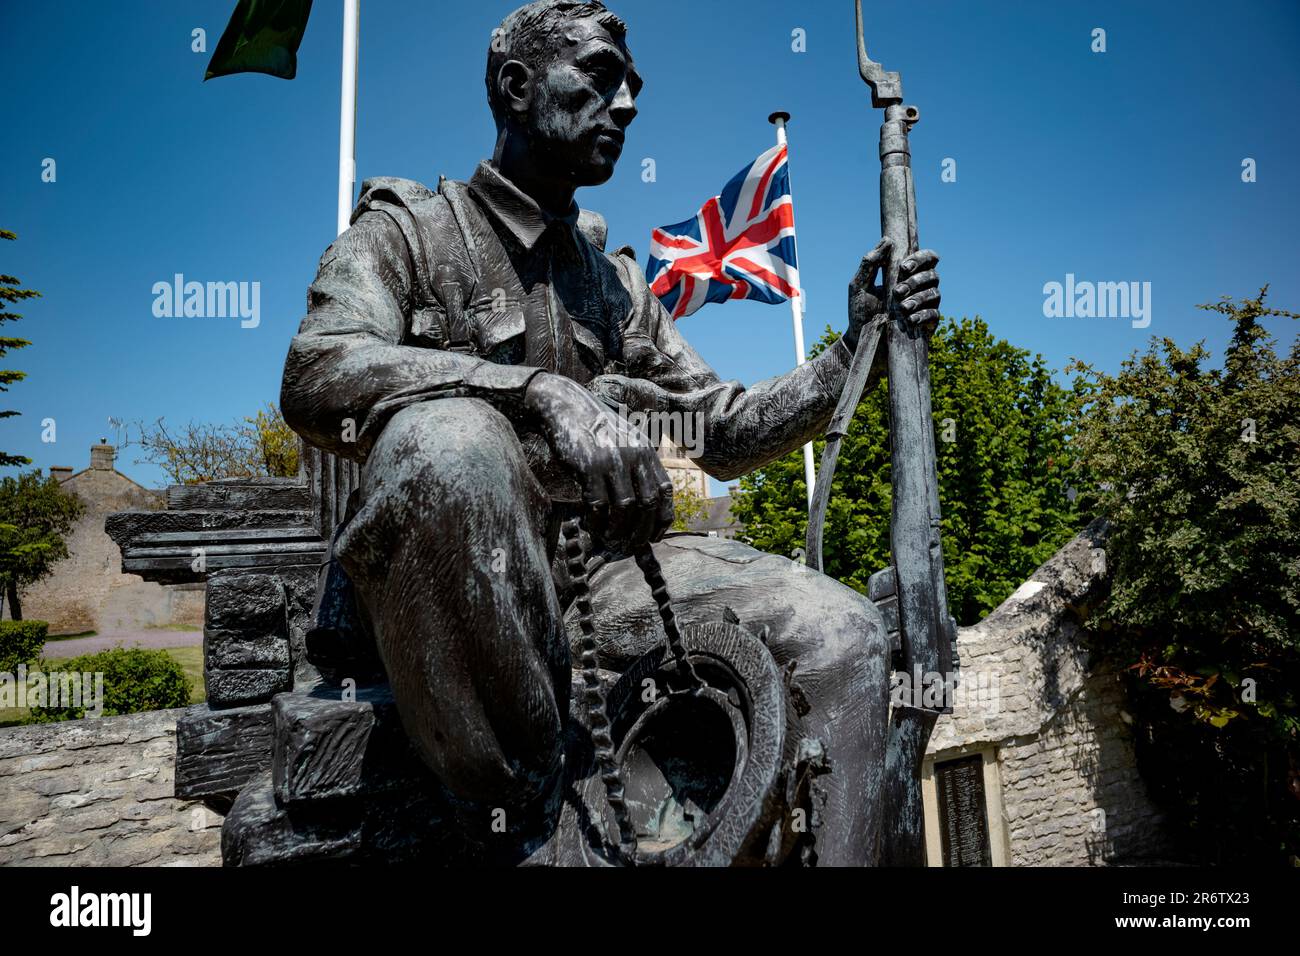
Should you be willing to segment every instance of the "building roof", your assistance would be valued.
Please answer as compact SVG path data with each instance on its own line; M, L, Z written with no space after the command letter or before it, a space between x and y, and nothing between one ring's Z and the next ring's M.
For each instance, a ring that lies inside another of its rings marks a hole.
M743 527L731 513L731 495L703 499L704 514L688 523L689 530L700 532L717 532L720 536L731 537Z

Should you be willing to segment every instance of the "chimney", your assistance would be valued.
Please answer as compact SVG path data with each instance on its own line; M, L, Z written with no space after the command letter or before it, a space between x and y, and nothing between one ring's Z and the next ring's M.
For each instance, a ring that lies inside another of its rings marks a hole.
M72 475L73 469L69 466L51 466L49 470L50 476L55 478L60 482L66 481Z
M99 470L113 470L113 464L115 456L115 450L113 446L107 444L106 439L101 439L100 443L91 446L91 468Z

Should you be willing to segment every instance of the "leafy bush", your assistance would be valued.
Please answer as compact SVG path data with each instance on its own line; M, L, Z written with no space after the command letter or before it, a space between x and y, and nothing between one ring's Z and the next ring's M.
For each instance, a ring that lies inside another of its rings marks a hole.
M1113 576L1111 594L1091 623L1105 632L1095 644L1131 674L1140 718L1139 743L1147 745L1149 778L1205 862L1243 862L1300 855L1300 462L1300 339L1280 358L1261 318L1300 316L1265 306L1266 288L1255 298L1200 306L1225 315L1235 326L1222 368L1204 368L1210 354L1201 342L1185 350L1166 337L1125 362L1115 376L1077 362L1077 482L1085 508L1112 520L1107 553Z
M32 665L40 658L42 650L47 638L48 624L43 621L23 620L25 621L0 621L0 672L15 674L20 664Z
M103 674L103 708L101 717L188 706L193 685L179 663L162 649L120 648L49 663L48 672ZM83 718L87 708L83 707L32 707L29 721L35 723Z

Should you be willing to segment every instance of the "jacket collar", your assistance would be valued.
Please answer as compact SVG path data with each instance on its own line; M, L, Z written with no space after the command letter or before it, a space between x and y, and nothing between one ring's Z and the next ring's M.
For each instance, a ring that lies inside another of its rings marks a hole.
M523 248L531 252L550 226L555 223L563 223L575 231L579 212L576 201L565 216L557 217L546 212L487 161L479 164L469 184L470 191L482 208L517 240Z

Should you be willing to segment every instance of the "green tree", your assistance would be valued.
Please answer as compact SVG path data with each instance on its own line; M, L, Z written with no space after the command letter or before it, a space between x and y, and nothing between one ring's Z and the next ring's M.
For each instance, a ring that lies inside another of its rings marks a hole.
M1055 384L1043 360L992 336L985 322L977 318L942 322L931 341L932 394L943 520L942 527L950 610L959 623L972 624L994 608L1077 531L1082 524L1067 488L1070 392ZM891 492L887 394L883 383L862 398L840 454L824 534L824 565L831 575L865 593L868 576L888 565ZM744 526L745 539L764 550L800 557L808 519L801 453L795 452L743 478L732 510ZM818 344L818 351L836 339L832 332ZM824 442L815 443L818 459Z
M1226 316L1235 329L1221 368L1205 367L1212 354L1200 342L1185 350L1169 338L1153 339L1146 353L1132 355L1113 376L1076 361L1078 418L1076 478L1084 506L1112 522L1106 551L1113 576L1110 594L1091 622L1103 636L1096 645L1130 674L1154 772L1149 776L1186 832L1196 835L1195 849L1211 861L1256 860L1260 854L1300 855L1300 714L1296 700L1300 674L1300 338L1283 358L1260 319L1300 315L1266 306L1267 286L1257 297L1200 306Z
M674 480L674 518L671 528L677 531L688 531L694 523L706 518L708 511L707 499L695 491L687 480Z
M16 477L8 476L0 480L0 586L8 601L12 620L22 620L19 592L52 573L53 566L69 554L65 540L73 524L84 513L84 506L79 497L64 490L54 476L44 477L39 469Z
M19 278L5 274L0 274L0 324L21 319L23 315L6 310L13 303L41 296L38 291L22 288ZM27 339L5 336L0 336L0 359L10 351L23 348L31 344ZM0 392L6 392L11 384L21 381L26 377L26 373L15 370L0 370ZM31 464L31 459L0 451L0 467ZM0 228L0 239L14 241L17 237L15 233ZM14 417L21 413L13 410L0 410L0 418Z
M299 439L285 422L277 406L269 403L265 409L234 424L189 423L178 430L170 430L162 417L152 425L138 424L140 437L137 442L145 456L138 460L158 465L175 484L194 484L219 479L261 477L292 477L297 474Z

